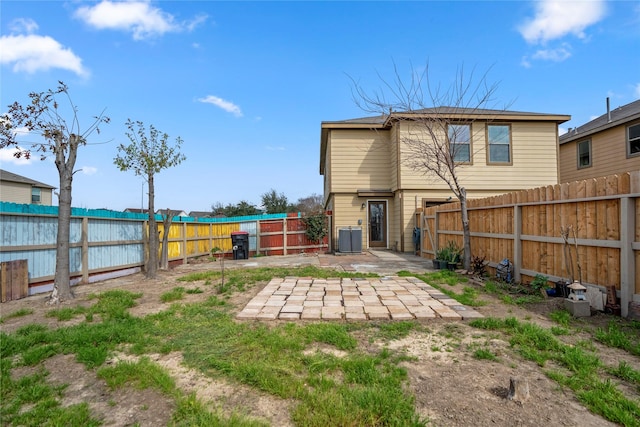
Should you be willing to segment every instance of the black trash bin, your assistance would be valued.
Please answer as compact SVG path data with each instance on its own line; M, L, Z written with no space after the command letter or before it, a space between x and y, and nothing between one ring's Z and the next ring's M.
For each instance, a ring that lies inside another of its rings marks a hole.
M236 231L231 233L231 236L233 248L233 260L244 259L248 259L249 253L249 233L245 231Z

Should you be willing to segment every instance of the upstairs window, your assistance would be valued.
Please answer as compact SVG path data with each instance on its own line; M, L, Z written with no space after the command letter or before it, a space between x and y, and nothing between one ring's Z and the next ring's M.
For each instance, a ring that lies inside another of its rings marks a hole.
M628 127L627 130L627 152L628 156L636 156L640 155L640 124L636 124Z
M578 169L589 167L591 166L592 159L591 158L591 140L580 141L577 145L578 155Z
M471 163L471 126L467 124L450 124L447 129L448 133L449 146L451 155L455 163Z
M504 163L511 164L511 130L509 125L487 125L487 132L488 154L488 163Z
M34 204L40 204L41 202L41 189L36 187L32 187L31 196L31 203Z

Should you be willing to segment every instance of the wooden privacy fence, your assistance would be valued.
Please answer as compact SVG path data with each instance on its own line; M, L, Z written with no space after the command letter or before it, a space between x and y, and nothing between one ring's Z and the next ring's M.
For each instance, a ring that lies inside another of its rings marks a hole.
M570 275L565 260L566 245L562 235L563 231L570 230L568 241L571 251L571 266L576 280L580 280L579 273L583 284L602 286L615 285L621 299L622 314L626 317L630 301L640 302L640 245L640 171L526 190L483 199L468 200L472 256L484 257L494 267L506 257L514 264L514 280L521 281L523 276L545 275L551 280L568 280ZM421 215L421 256L433 259L436 250L453 240L462 248L462 231L460 203L456 202L424 209Z
M246 231L249 235L249 254L282 255L323 251L328 249L327 237L320 242L311 242L306 236L304 222L298 215L272 214L236 218L210 219L176 217L168 230L168 251L170 264L187 263L190 258L211 255L211 248L220 248L226 257L233 257L231 233L235 231ZM70 268L73 284L81 282L87 283L138 272L144 265L148 247L146 240L148 229L148 216L144 214L128 213L104 210L73 209L70 230ZM57 207L19 204L0 202L0 262L4 265L16 260L26 260L28 267L29 294L51 291L55 270L57 225ZM161 238L164 231L161 217L156 215ZM3 295L13 290L3 288Z

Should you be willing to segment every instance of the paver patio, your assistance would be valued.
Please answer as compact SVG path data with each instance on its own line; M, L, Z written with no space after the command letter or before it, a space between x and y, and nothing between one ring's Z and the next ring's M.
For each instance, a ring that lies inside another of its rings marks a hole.
M238 313L237 318L245 320L294 320L298 319L311 320L405 320L439 318L459 320L484 317L474 309L462 305L431 286L414 277L391 277L358 279L342 278L319 279L292 277L273 279Z

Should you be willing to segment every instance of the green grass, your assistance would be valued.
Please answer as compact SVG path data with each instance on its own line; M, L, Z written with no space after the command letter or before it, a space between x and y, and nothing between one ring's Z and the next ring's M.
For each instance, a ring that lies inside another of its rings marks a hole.
M99 425L90 415L87 404L61 407L63 387L49 387L45 372L30 379L11 380L11 370L22 365L40 367L45 359L60 354L72 354L89 369L86 375L98 375L113 389L122 387L153 388L171 397L175 403L175 411L169 424L177 426L263 426L266 422L247 419L241 412L227 415L212 411L192 395L183 395L167 372L143 355L153 353L181 352L186 365L211 377L223 377L230 381L244 384L258 391L295 402L290 416L299 425L394 425L421 426L427 423L415 413L414 398L407 389L407 371L400 365L408 356L385 348L376 352L364 351L354 336L386 340L396 339L425 328L417 322L384 322L377 324L346 324L331 322L299 324L290 323L270 324L236 322L228 312L227 297L212 296L201 302L169 305L164 311L142 318L132 317L128 311L142 294L114 290L89 296L94 303L89 308L53 310L51 316L64 320L84 313L87 320L78 324L51 329L39 324L27 325L10 334L0 333L1 398L0 415L12 425ZM313 268L275 268L227 272L232 284L227 292L245 289L253 283L267 281L276 276L359 277L364 275ZM131 362L104 364L114 351L124 351L140 357ZM188 292L174 289L170 294L176 295ZM212 275L201 280L215 280Z
M638 333L632 325L621 325L619 322L611 321L606 329L599 328L595 334L595 339L609 346L622 349L636 356L640 356L640 337Z
M296 399L299 403L291 416L302 425L371 425L384 424L386 420L396 420L397 425L423 425L413 410L413 397L405 392L406 370L397 366L402 358L385 351L372 355L358 352L357 342L350 334L351 326L337 323L327 323L268 325L236 322L227 314L221 311L211 311L196 303L188 307L173 306L174 314L170 316L164 313L152 316L156 328L170 338L166 350L181 351L186 365L210 375L226 377L283 399ZM408 333L415 326L408 322L402 322L392 328L375 331L383 336ZM306 352L317 343L347 353L343 358L326 352Z
M557 323L562 326L567 327L569 326L572 316L571 315L567 310L561 309L562 310L557 310L550 313L550 318Z
M480 349L476 349L473 353L473 357L476 359L481 360L498 361L497 357L494 353L489 350L485 348L478 348Z
M471 321L471 326L487 330L500 330L508 335L512 346L525 358L545 367L547 361L553 361L563 369L545 370L546 374L561 385L571 389L579 400L590 410L613 422L628 426L640 426L640 404L628 398L608 379L600 379L607 370L593 351L593 346L586 343L580 343L574 346L562 343L551 332L537 325L511 318L503 319L485 318ZM634 372L624 365L616 370L622 379L625 374L635 378Z
M51 310L46 313L46 317L54 317L58 319L56 320L62 321L66 321L70 320L79 315L86 313L88 311L83 307L66 307L64 308Z
M446 295L464 305L475 307L486 305L486 302L479 299L479 293L477 289L469 286L465 286L460 294L442 285L454 286L459 283L464 283L468 282L468 278L463 277L452 271L446 270L441 270L436 272L421 274L405 271L401 271L396 274L401 277L415 277L421 280L439 290Z
M161 301L166 303L175 301L180 300L184 298L185 290L183 287L176 287L170 291L163 293L160 297Z
M238 291L243 291L247 289L246 287L256 283L268 281L275 277L283 277L292 276L303 277L326 278L332 277L339 278L379 277L379 275L372 273L352 273L320 268L315 266L304 266L302 267L268 267L249 269L226 269L224 275L224 286L219 285L218 289L218 293L227 294ZM222 273L218 270L191 273L179 278L179 281L189 282L213 280L217 280L221 279Z
M0 324L4 323L7 320L14 318L21 317L29 315L33 313L33 309L22 308L15 311L7 315L3 316L0 317Z
M3 360L2 367L2 387L0 387L0 417L3 425L38 426L97 426L101 424L99 420L92 418L87 403L78 404L62 407L60 401L66 386L53 386L47 383L46 378L49 374L45 369L40 369L34 373L14 380L9 373L11 364Z

